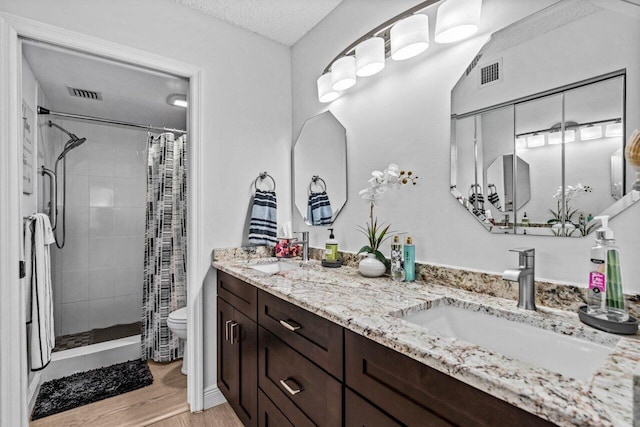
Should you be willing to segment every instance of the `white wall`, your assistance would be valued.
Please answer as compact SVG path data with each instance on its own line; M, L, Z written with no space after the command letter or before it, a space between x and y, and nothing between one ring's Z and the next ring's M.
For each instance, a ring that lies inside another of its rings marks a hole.
M375 211L381 221L391 222L394 229L409 232L414 238L418 260L433 263L497 273L516 264L517 258L507 249L520 246L534 246L537 252L537 279L552 280L585 286L588 272L588 253L594 237L582 239L560 239L551 237L500 235L490 235L450 194L449 138L450 128L450 92L486 39L487 31L495 30L553 2L532 1L485 0L483 4L482 33L473 39L445 48L440 47L413 59L397 63L390 61L380 75L360 80L354 88L329 105L320 104L317 99L315 83L327 63L346 46L373 27L416 3L412 1L397 1L347 0L292 48L293 84L293 134L297 135L304 120L329 108L348 131L349 201L334 225L342 250L356 251L363 245L363 238L356 230L356 225L367 221L368 205L357 194L365 186L371 170L383 168L392 160L413 171L421 178L418 186L387 193ZM633 262L640 254L637 238L640 233L639 206L633 206L612 221L622 252L626 291L640 293L640 282L630 279L640 277L640 264ZM312 246L322 246L326 237L321 229L312 228ZM303 227L298 215L294 215L296 227Z
M202 180L204 195L202 218L207 219L202 236L202 245L208 248L237 246L241 244L252 183L259 172L267 170L278 183L278 188L288 188L290 181L291 111L291 76L290 49L252 33L227 24L169 0L97 0L89 2L66 0L52 2L45 0L2 0L0 10L139 49L198 66L203 69L202 117L204 122L202 155L204 163ZM213 337L215 333L215 283L202 271L205 282L205 337ZM205 387L215 385L215 339L207 339L205 343ZM291 210L290 191L278 191L279 220L289 219Z

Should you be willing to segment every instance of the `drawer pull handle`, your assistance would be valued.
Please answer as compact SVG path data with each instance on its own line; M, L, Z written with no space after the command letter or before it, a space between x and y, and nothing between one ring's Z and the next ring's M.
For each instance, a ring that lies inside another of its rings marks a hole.
M232 322L232 320L227 320L225 323L225 339L226 341L230 341L230 329L229 327Z
M230 341L232 344L238 342L238 338L236 333L237 329L236 328L240 325L235 321L230 324Z
M295 322L294 322L291 320L281 320L279 321L282 326L291 331L295 331L301 328L301 326Z
M304 390L296 383L291 379L289 378L285 378L287 379L282 379L281 378L280 383L292 396L299 393ZM287 383L287 381L293 383L296 388L291 388Z

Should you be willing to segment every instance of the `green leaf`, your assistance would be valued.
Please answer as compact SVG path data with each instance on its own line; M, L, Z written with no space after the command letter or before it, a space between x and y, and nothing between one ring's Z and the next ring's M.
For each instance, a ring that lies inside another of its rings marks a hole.
M390 265L390 263L386 258L380 251L376 250L371 253L374 253L377 259L383 263L387 269Z
M363 246L357 253L357 254L364 253L372 253L374 252L372 248L369 246Z

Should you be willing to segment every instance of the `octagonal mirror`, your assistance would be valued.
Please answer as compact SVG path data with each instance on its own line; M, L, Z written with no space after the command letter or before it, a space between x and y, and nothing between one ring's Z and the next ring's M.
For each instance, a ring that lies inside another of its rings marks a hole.
M640 127L640 52L635 45L640 36L640 5L623 0L561 0L495 33L475 57L451 92L451 194L491 233L509 233L572 237L583 237L598 227L592 217L604 214L613 216L640 200L640 191L634 190L635 172L624 156L626 137Z
M297 210L308 225L319 226L324 226L332 224L346 203L347 199L347 145L346 130L330 111L310 118L305 122L294 145L292 159L294 202Z

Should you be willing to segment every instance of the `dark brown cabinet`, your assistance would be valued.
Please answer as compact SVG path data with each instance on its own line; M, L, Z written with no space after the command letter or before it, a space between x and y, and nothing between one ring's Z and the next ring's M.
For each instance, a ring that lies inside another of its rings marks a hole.
M219 388L244 425L253 427L258 425L257 398L257 325L255 321L256 310L255 299L253 305L241 304L244 309L249 309L247 314L220 297L217 297L217 383ZM226 276L231 277L219 271L218 276L218 294L220 295L220 285L229 283ZM257 291L254 287L245 284L249 290ZM249 317L253 311L253 319Z
M258 383L260 388L290 420L296 426L310 425L331 427L342 425L342 383L338 381L278 338L263 328L259 326L259 374Z
M342 327L328 320L276 297L263 291L258 292L258 323L274 335L338 379L342 381L343 373L343 335L344 331Z
M245 426L276 427L327 427L466 426L552 426L548 422L393 350L335 324L302 308L278 298L226 273L218 271L218 316L217 320L218 386Z
M425 425L434 426L500 426L551 426L552 424L544 420L425 365L406 356L350 331L345 331L345 379L346 385L356 391L404 425L417 426Z

